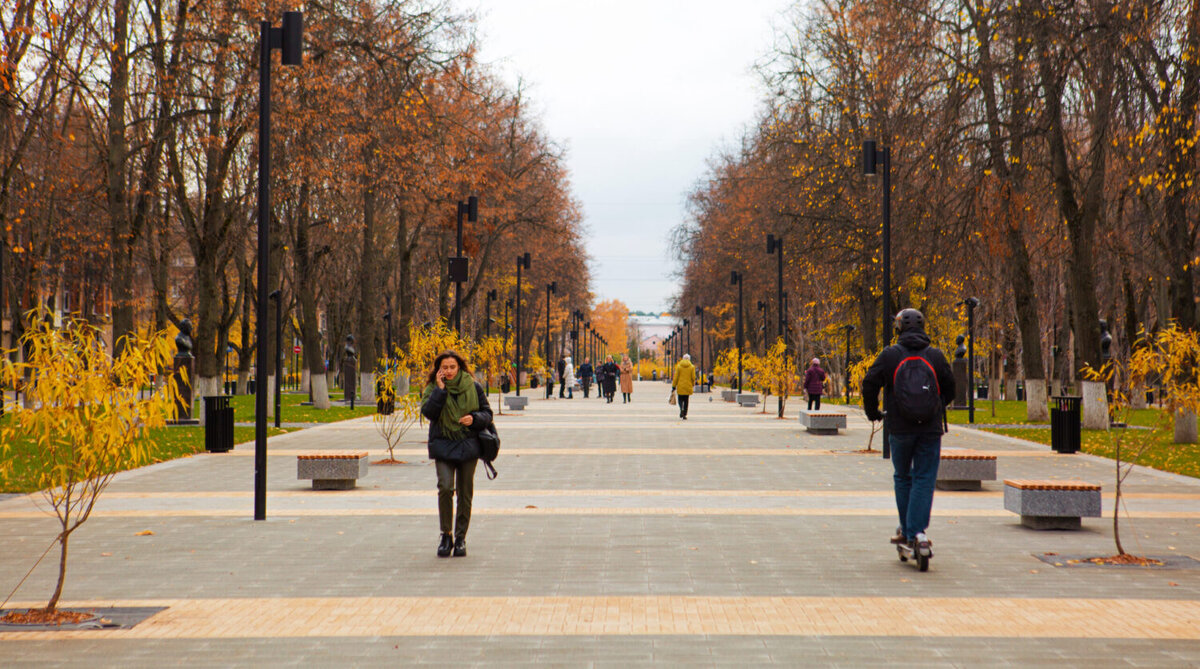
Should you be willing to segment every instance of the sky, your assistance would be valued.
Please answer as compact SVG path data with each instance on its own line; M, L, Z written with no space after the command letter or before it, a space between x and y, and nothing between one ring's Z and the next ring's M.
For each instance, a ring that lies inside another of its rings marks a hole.
M668 243L669 231L684 219L687 192L705 175L706 161L720 146L738 141L743 127L752 122L764 92L751 66L770 50L775 29L791 0L474 0L461 6L478 11L482 60L496 65L507 81L523 80L549 136L567 148L573 190L584 211L593 290L598 301L616 298L635 311L663 312L678 289Z

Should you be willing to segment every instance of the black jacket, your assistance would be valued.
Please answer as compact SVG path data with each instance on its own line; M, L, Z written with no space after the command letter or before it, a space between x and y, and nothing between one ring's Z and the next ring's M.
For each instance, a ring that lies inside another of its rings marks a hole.
M581 381L590 381L593 375L593 368L591 364L585 362L578 367L576 375Z
M862 384L863 406L868 419L878 418L878 395L881 388L884 392L884 402L886 427L890 433L900 434L943 433L941 420L924 425L915 425L890 410L893 377L900 360L915 353L922 355L932 366L936 375L943 407L951 404L955 395L955 383L953 371L941 350L930 346L930 338L923 332L910 331L900 334L898 344L887 347L878 356L867 371Z
M475 387L479 402L479 408L471 414L474 420L469 428L467 437L457 440L444 437L438 419L445 405L448 394L444 389L435 386L431 394L421 407L421 414L430 421L428 436L428 455L429 459L459 462L480 458L480 451L477 434L493 421L493 413L488 402L487 395L481 385L476 382Z

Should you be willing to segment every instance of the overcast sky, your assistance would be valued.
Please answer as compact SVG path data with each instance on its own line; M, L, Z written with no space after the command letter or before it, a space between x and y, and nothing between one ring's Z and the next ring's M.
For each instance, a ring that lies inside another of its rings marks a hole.
M771 46L773 31L790 0L462 0L462 7L476 9L480 15L481 59L497 64L511 82L522 76L549 135L566 146L574 193L582 203L588 231L593 287L599 300L617 298L638 311L663 311L676 290L667 245L668 232L684 217L685 194L704 173L706 159L723 142L733 142L754 116L762 90L751 67Z

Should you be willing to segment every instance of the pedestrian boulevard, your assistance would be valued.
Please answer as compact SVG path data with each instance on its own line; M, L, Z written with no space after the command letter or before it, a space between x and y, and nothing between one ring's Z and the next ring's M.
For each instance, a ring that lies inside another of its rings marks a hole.
M696 394L686 423L668 403L666 383L638 382L630 405L596 399L546 400L538 390L526 411L496 416L502 444L496 481L477 474L467 557L439 559L435 470L425 456L424 427L414 427L395 453L402 465L373 465L354 491L314 491L296 476L296 454L367 450L374 462L387 452L369 417L310 428L269 440L267 521L252 519L253 446L176 460L119 475L84 527L73 536L63 606L167 607L130 630L0 631L0 667L86 662L89 666L230 665L556 665L579 666L777 664L791 666L1200 665L1200 568L1107 568L1073 565L1069 557L1112 555L1113 462L1085 455L1058 455L1039 445L952 426L943 446L996 454L1000 478L1079 479L1103 485L1105 518L1085 518L1081 531L1033 531L1004 509L1002 482L986 482L980 492L937 492L929 534L936 552L928 573L899 562L888 540L896 524L889 461L864 452L871 426L851 409L848 429L836 436L808 436L796 420L801 400L793 397L785 420L775 419L775 398L767 399L767 414ZM1122 536L1127 550L1141 555L1200 558L1200 480L1139 469L1126 480ZM31 495L0 499L0 590L7 594L51 542L56 524ZM7 606L40 606L53 588L54 566L48 557Z

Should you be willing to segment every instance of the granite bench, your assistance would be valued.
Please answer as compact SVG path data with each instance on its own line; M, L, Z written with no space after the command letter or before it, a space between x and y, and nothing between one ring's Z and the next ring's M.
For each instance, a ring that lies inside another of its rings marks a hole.
M983 480L993 481L997 479L997 456L965 450L942 450L936 483L937 489L958 491L981 490Z
M734 390L722 390L721 394L723 401L730 402L735 402L738 392Z
M527 406L529 402L529 398L526 396L514 396L510 397L505 397L504 400L505 407L511 410L524 410Z
M1005 509L1021 515L1021 524L1032 529L1081 529L1081 517L1101 517L1101 485L1074 480L1005 480L1004 499Z
M759 402L759 396L755 393L739 393L735 398L740 407L756 407Z
M298 474L297 478L302 480L311 479L313 490L346 490L355 488L357 479L366 476L368 469L368 454L363 451L358 453L297 455Z
M799 420L809 433L820 435L837 435L839 430L847 428L847 417L845 413L817 410L809 410L801 409L799 413Z

